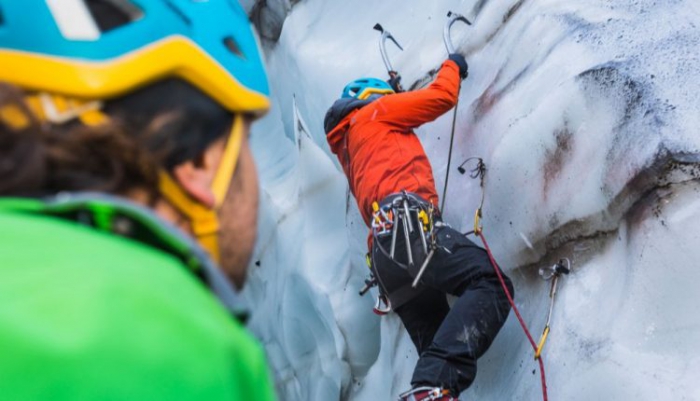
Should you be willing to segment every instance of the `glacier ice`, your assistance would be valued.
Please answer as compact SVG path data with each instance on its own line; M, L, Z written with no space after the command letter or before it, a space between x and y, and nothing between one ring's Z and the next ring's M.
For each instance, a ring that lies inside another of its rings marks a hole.
M698 184L700 149L700 4L695 0L656 1L652 0L435 0L431 2L307 0L260 2L274 18L263 40L273 94L273 111L253 129L252 140L263 191L258 242L245 295L256 306L249 327L266 345L281 400L390 400L407 387L417 355L397 316L377 317L371 313L373 299L356 295L367 272L364 261L366 231L341 171L325 141L322 122L325 112L347 82L359 76L386 77L372 26L379 21L406 49L388 48L393 65L402 73L404 86L421 86L446 57L441 36L447 10L465 14L474 24L470 28L454 25L454 43L470 62L470 75L461 90L452 167L471 156L483 157L487 166L483 227L496 256L516 284L516 303L537 338L546 320L548 284L537 277L537 269L568 256L575 271L561 281L552 321L552 330L544 354L550 398L563 400L700 399L700 389L693 380L700 372L700 315L694 313L698 302L700 201ZM540 385L532 352L513 315L482 360L475 384L462 395L465 400L540 399ZM446 221L467 232L480 199L479 182L451 171L447 196ZM450 113L416 131L433 165L438 191L443 191L451 118ZM253 0L244 2L248 10L255 8Z

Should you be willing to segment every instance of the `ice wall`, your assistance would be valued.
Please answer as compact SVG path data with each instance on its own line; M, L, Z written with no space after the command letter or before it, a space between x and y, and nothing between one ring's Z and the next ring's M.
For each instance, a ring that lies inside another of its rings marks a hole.
M452 167L470 156L482 156L488 167L483 221L486 235L501 265L516 282L516 302L536 337L546 320L548 284L537 277L537 269L565 256L572 260L575 272L561 281L550 337L544 354L551 400L700 399L700 390L692 381L700 372L700 315L693 312L698 303L700 212L698 177L700 106L700 4L695 0L660 1L644 0L434 0L429 2L308 0L248 3L247 8L269 16L255 20L263 34L274 102L273 112L254 129L252 142L259 166L263 192L259 238L246 295L257 307L250 327L266 344L282 400L390 400L407 387L417 356L396 315L380 318L371 313L372 299L356 296L366 272L363 259L366 232L344 178L326 145L322 123L325 112L347 82L361 76L386 77L372 26L378 21L398 39L406 51L388 47L394 66L403 74L405 86L422 86L446 56L441 36L447 10L463 13L474 26L454 25L455 44L470 62L470 74L461 91ZM540 386L532 353L513 315L490 350L480 361L478 378L462 399L540 399ZM452 170L450 177L445 218L454 226L467 230L480 197L478 183ZM432 162L440 193L445 182L451 113L417 131Z

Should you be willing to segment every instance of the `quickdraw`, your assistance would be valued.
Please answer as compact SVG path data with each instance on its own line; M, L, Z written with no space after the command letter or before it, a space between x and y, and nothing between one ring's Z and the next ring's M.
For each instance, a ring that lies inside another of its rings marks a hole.
M466 172L464 165L470 161L477 160L477 164L475 168L471 170L469 176L474 179L479 178L480 182L481 198L479 206L476 210L474 216L474 229L471 231L464 234L466 235L475 234L477 235L481 232L483 227L481 226L482 210L485 198L484 184L486 171L486 166L481 157L470 157L465 160L459 165L457 169L460 174L464 175Z

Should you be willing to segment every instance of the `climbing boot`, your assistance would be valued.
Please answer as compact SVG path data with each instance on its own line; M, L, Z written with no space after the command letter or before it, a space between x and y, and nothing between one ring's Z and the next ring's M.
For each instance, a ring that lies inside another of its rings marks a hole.
M423 386L411 389L411 390L399 395L399 401L458 401L458 399L453 397L448 390L443 389L439 387L433 387Z

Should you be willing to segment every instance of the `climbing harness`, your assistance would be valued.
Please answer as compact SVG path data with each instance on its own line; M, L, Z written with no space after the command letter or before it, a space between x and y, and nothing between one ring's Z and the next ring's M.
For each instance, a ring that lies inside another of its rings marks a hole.
M415 255L411 245L411 236L416 230L422 246L423 255L429 255L428 242L434 242L434 220L435 210L432 204L424 200L417 195L404 190L398 194L389 195L380 204L374 201L373 206L374 212L371 227L373 239L377 242L379 237L391 235L391 246L389 252L378 242L376 244L382 253L401 267L409 271L413 271L416 264ZM400 230L405 241L406 249L407 264L399 262L396 257L396 242Z
M380 290L374 310L375 313L382 315L400 306L412 298L420 280L437 248L448 250L438 245L436 237L436 228L446 225L439 220L439 214L433 205L415 194L405 191L387 196L381 203L374 201L371 228L373 244L384 256L400 267L408 271L410 275L415 277L413 284L398 289L387 294L380 279L373 268L372 257L369 253L366 258L370 273L370 277L365 280L365 286L359 291L361 296L368 292L371 287L378 286ZM405 262L400 261L396 251L398 237L402 238L406 249ZM388 250L382 245L379 238L391 237L390 246ZM415 242L419 242L418 247L413 246Z
M571 271L571 264L569 258L563 258L559 262L548 268L540 268L539 273L542 278L547 281L552 280L549 294L550 300L549 310L545 326L536 350L534 358L539 359L544 346L550 331L550 325L554 304L555 297L558 281L562 274L568 275ZM566 267L564 264L566 261Z
M455 49L451 39L450 30L453 24L458 21L462 21L468 25L471 25L470 21L460 14L452 13L451 11L447 13L448 20L444 27L443 36L444 44L449 54L455 53ZM456 124L457 112L459 104L459 96L454 108L451 130L448 158L445 181L442 197L441 209L444 213L446 194L448 184L452 152L453 148L454 136ZM460 80L458 91L458 94L461 89L461 82Z
M391 33L383 28L378 22L373 28L381 33L381 36L379 41L379 45L382 58L390 78L390 82L395 82L397 92L403 92L403 88L401 87L400 82L401 78L399 73L392 67L390 60L386 51L386 40L389 39L394 42L397 47L402 51L404 50Z
M485 191L484 186L486 167L481 158L469 158L459 166L458 171L463 174L467 171L462 167L467 161L477 159L478 163L477 167L471 171L470 177L480 179L480 186L482 193L481 202L475 214L474 230L473 233L480 238L488 255L489 259L510 304L536 356L535 358L539 364L543 397L544 401L548 400L545 370L543 358L538 352L538 346L535 342L516 305L502 275L499 267L487 242L483 233L483 228L480 224L480 219L482 216L482 209L485 196ZM464 234L469 235L470 233Z

